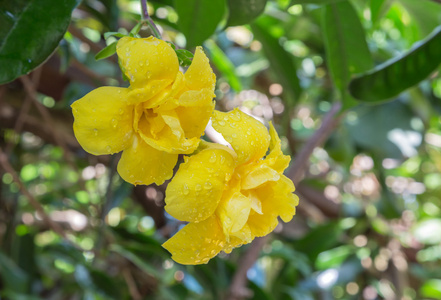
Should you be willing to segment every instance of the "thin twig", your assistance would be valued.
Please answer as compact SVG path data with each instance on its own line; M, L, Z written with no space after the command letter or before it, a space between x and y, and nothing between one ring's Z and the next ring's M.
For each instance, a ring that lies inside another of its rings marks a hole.
M27 94L24 101L22 105L14 127L14 132L18 134L22 131L25 120L27 118L29 110L31 106L32 102L32 100L28 92ZM39 84L40 78L42 68L38 68L32 73L33 75L31 81L34 88ZM8 157L11 152L13 147L13 139L9 140L5 148L5 153Z
M309 163L309 158L315 148L323 144L338 124L340 119L335 119L335 115L339 112L341 108L341 102L336 102L332 107L330 111L326 114L322 122L321 126L307 142L304 146L301 151L296 157L292 166L288 172L288 176L295 184L299 183Z
M246 287L247 278L247 274L248 270L252 267L258 258L261 250L268 240L270 235L267 236L256 238L250 245L247 252L242 257L232 280L232 283L229 289L229 292L226 299L233 300L237 300L246 298L250 298L251 295L249 290Z
M336 102L328 113L324 117L321 126L307 142L297 156L291 168L288 173L288 177L293 180L294 184L298 184L302 177L308 165L309 158L315 148L323 144L338 124L340 119L335 117L341 108L341 102ZM228 300L239 300L249 296L249 293L246 288L248 270L252 267L259 256L259 254L269 237L269 235L254 240L248 249L240 259L240 263L232 280L227 297Z
M24 195L28 198L29 202L34 208L41 217L48 227L52 229L56 233L63 237L64 239L68 240L66 234L63 229L48 216L41 205L32 195L26 188L16 172L9 162L6 155L0 147L0 165L6 172L11 174L14 182L18 185L21 192Z
M129 292L132 298L132 299L137 300L142 299L142 296L138 289L136 285L136 283L129 269L128 268L124 268L122 272L123 274L123 276L129 289Z
M148 24L152 30L155 37L159 39L163 39L159 30L152 19L151 18L148 12L147 4L147 0L141 0L141 4L142 8L143 18Z

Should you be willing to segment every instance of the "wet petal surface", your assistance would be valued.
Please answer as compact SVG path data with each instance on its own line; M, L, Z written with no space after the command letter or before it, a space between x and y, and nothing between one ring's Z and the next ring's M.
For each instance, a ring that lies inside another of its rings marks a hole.
M124 180L135 185L141 184L148 185L154 183L160 185L173 176L173 169L176 164L178 158L178 154L170 154L151 147L144 142L139 136L135 135L131 146L124 151L118 164L118 172Z
M270 137L267 130L264 125L257 120L236 108L233 111L226 113L214 111L212 119L212 124L214 129L222 134L226 141L231 144L238 157L238 163L242 164L257 160L263 157L267 151L270 141Z
M167 187L165 200L166 204L165 209L168 213L179 220L191 222L200 222L210 217L216 209L223 193L227 181L233 169L233 159L228 152L220 149L206 149L186 159L185 163L181 164L177 173Z
M199 264L206 263L220 252L223 248L225 244L225 237L216 217L213 216L199 223L189 223L171 238L162 245L166 249L172 254L172 259L178 263L187 265L192 264Z
M171 46L167 43L154 37L142 38L123 37L118 41L117 48L117 54L119 58L121 68L130 81L131 88L134 89L142 88L147 89L142 92L147 98L144 101L170 84L175 80L179 69L179 63L175 52Z
M77 139L80 144L86 151L95 155L113 154L121 151L125 149L130 145L133 132L132 128L133 116L133 106L128 105L126 99L128 90L124 88L110 87L102 87L92 91L82 98L74 102L72 105L73 114L75 119L73 126L74 132Z

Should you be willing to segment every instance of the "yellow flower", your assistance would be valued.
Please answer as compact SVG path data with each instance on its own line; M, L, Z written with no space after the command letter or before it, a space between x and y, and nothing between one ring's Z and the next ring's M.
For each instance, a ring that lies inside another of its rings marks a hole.
M214 98L215 76L202 49L198 47L191 65L184 75L179 69L178 59L175 52L169 44L153 37L143 39L124 37L117 43L117 52L122 70L129 79L130 88L104 87L96 89L72 104L75 121L73 126L76 138L86 151L95 155L111 154L123 151L117 170L123 179L133 184L161 184L171 177L179 154L190 154L197 148L204 130L214 108L213 96Z
M218 144L202 143L198 153L190 157L186 157L184 162L168 186L166 192L166 211L175 218L189 223L171 238L162 245L172 253L172 259L181 264L196 264L205 263L221 251L229 252L234 248L251 242L254 238L267 235L277 226L279 215L284 222L290 221L295 213L295 208L298 204L298 197L293 193L295 189L292 181L282 174L288 165L291 157L283 155L279 138L271 123L269 132L260 122L236 109L230 113L214 112L212 119L214 128L224 136L234 150ZM263 159L269 147L270 152Z

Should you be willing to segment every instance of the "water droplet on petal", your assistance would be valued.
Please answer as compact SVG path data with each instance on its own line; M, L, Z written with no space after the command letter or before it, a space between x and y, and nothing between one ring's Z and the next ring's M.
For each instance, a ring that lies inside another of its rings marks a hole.
M220 126L224 126L225 125L225 121L221 121L223 120L219 121L218 123Z
M225 157L223 156L221 156L220 161L221 164L224 164L225 160Z
M212 183L208 181L206 183L205 181L204 188L208 190L212 189Z
M215 163L216 161L216 155L213 153L209 160L210 163Z
M187 185L185 183L183 186L183 193L184 195L188 195L189 193L189 189Z
M111 154L112 150L111 146L106 146L106 150L109 154L110 152Z
M196 184L195 189L197 191L201 191L202 190L202 186L200 184Z
M111 121L112 126L113 128L117 128L118 124L118 123L117 119L113 118Z
M95 137L96 136L98 135L98 129L94 128L96 129L93 129Z

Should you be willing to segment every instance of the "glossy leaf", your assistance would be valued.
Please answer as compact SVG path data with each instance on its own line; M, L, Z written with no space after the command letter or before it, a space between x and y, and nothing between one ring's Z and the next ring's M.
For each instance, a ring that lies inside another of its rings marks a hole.
M194 56L193 53L187 50L183 49L175 49L179 62L180 65L184 67L186 67L190 65Z
M439 26L424 40L418 43L409 51L405 54L390 60L379 66L359 76L351 81L349 87L350 93L356 98L362 101L371 102L378 102L393 98L405 90L417 84L429 76L441 63L441 57L440 53L441 45L441 26Z
M98 60L104 59L111 56L115 54L116 52L117 41L115 41L101 50L100 52L96 54L95 59Z
M390 7L392 3L392 0L371 0L370 3L371 19L372 23L374 23L384 15Z
M214 41L208 40L205 44L209 54L211 60L216 67L228 81L231 87L236 91L242 91L242 85L236 73L235 66L228 57L222 50Z
M26 291L28 284L28 274L26 273L14 263L11 259L1 252L0 253L0 271L1 269L0 276L1 280L5 288L9 288L11 291L22 292Z
M179 16L178 23L179 30L185 35L187 42L187 49L201 44L214 33L225 12L225 0L175 0L175 8L178 15Z
M297 67L294 60L294 57L283 48L279 41L279 38L271 34L269 26L270 20L266 17L261 17L251 24L251 27L255 36L262 44L264 52L270 63L270 67L283 87L286 103L292 105L298 98L301 92L299 80L297 73Z
M0 84L14 80L20 76L28 73L37 67L48 58L58 45L68 27L73 9L79 4L80 0L66 0L16 1L0 0Z
M229 14L227 22L227 26L235 26L247 24L249 23L257 17L264 11L267 1L268 0L228 0L227 4L228 6Z
M326 4L339 2L346 1L348 0L292 0L291 3L291 5L298 4Z
M324 6L323 24L322 25L326 52L327 62L331 75L336 86L341 92L344 106L347 107L352 106L354 101L346 95L346 88L352 74L365 71L369 69L373 66L372 58L367 45L363 28L355 10L350 2L338 2Z

